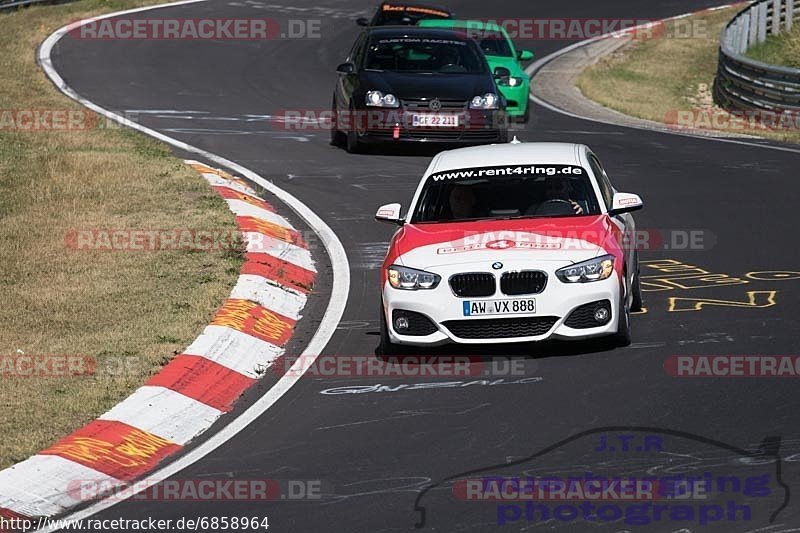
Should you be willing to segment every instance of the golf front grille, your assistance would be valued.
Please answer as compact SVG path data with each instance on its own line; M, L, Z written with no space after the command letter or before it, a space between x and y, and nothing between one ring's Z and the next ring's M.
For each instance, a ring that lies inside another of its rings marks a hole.
M453 275L449 280L450 286L453 292L460 297L484 297L493 295L495 292L495 276L490 273L465 273Z
M454 336L465 339L509 338L539 336L548 333L559 318L546 316L544 317L530 317L462 320L446 321L442 323Z
M537 294L543 291L547 282L547 275L545 272L532 270L507 272L502 275L500 282L501 292L507 295L516 295Z

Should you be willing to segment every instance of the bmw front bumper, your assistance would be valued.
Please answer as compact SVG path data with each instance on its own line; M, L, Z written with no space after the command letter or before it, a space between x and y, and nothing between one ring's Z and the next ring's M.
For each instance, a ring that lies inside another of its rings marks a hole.
M419 346L434 346L451 343L472 344L484 344L541 341L551 339L582 339L616 334L619 318L620 280L616 272L606 280L586 283L563 283L555 275L555 270L569 264L569 262L558 262L550 267L533 266L529 263L522 265L506 264L507 270L541 270L547 273L547 283L541 293L524 295L504 295L497 283L494 295L477 298L455 296L448 279L455 274L465 272L463 264L447 268L426 270L440 275L442 279L435 289L413 291L394 289L387 282L383 288L383 309L392 343ZM535 300L535 313L525 313L467 316L464 301ZM607 301L609 319L595 327L591 321L593 314L590 306L573 315L581 306ZM410 335L397 330L395 319L406 315L406 322L424 333L428 333L421 318L408 312L416 313L428 319L433 326L427 326L432 332L422 335ZM503 272L493 272L498 280ZM579 313L584 320L576 320Z

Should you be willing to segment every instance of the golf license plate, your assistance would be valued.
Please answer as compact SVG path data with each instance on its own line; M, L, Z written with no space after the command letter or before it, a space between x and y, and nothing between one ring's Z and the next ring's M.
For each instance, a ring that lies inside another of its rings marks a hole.
M467 300L462 302L463 310L463 316L505 315L516 314L530 314L536 312L536 304L535 299L502 299L500 300Z
M412 126L417 127L457 127L459 124L458 115L454 114L412 114Z

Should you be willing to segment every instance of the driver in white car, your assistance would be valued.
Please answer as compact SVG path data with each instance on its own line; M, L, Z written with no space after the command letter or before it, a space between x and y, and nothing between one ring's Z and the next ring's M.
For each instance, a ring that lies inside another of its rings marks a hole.
M528 210L526 214L537 214L537 212L546 202L555 201L560 201L569 203L576 215L581 215L585 213L584 209L576 200L571 197L574 191L571 183L568 178L558 177L550 177L545 180L545 198L540 202L534 203Z

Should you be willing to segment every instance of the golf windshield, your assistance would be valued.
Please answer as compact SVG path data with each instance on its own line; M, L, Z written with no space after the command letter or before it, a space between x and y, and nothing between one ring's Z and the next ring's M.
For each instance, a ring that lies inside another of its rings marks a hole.
M476 35L472 37L477 40L481 48L486 55L505 57L512 57L513 53L508 41L504 35L498 31L484 30L469 30Z
M364 67L367 69L400 72L428 73L462 73L477 74L486 72L487 68L474 41L397 36L393 38L380 37L371 41L365 59Z

